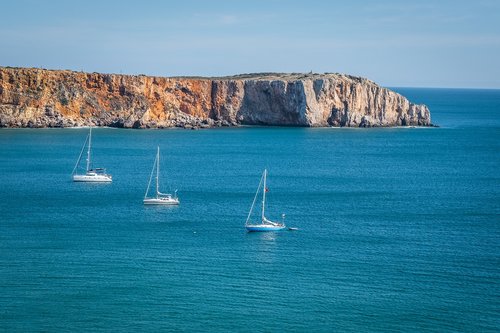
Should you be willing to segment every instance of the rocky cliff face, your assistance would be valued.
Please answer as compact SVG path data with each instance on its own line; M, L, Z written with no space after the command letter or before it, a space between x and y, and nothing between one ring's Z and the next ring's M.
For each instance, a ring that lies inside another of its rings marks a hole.
M340 74L260 74L218 78L172 78L44 70L31 68L0 68L0 127L47 127L108 126L134 128L195 127L225 126L243 124L291 126L354 126L358 127L411 125L431 126L429 109L424 105L415 105L397 93L381 87L366 79Z

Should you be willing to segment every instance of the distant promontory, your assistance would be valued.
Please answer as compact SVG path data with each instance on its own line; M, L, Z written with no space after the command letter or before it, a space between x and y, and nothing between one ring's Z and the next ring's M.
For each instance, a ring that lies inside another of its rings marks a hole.
M431 126L430 112L426 106L411 103L404 97L367 79L343 74L297 74L261 73L212 78L196 77L156 77L140 75L131 75L88 73L65 70L49 70L33 68L20 68L0 67L0 127L56 127L105 126L131 128L162 128L177 127L192 128L247 125L326 127Z

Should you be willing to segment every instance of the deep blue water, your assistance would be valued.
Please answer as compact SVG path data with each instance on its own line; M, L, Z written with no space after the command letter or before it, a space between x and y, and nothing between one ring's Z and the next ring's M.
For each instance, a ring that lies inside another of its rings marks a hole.
M0 331L132 331L289 332L432 331L498 331L500 327L500 90L395 89L415 101L429 105L436 128L351 129L249 128L201 130L142 130L94 129L94 165L106 167L115 179L111 185L71 183L70 176L88 129L0 129ZM243 225L264 167L269 169L268 217L276 219L285 211L288 225L300 228L296 232L247 233ZM180 207L144 207L142 201L158 144L162 150L163 189L179 189Z

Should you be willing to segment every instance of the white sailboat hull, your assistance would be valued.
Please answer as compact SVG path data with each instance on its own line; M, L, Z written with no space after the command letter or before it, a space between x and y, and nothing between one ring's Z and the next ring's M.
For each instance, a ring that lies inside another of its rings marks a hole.
M179 205L179 200L176 198L170 198L166 197L168 198L147 198L143 200L144 205Z
M112 182L112 178L111 175L103 174L97 174L89 173L91 174L79 175L73 175L73 181L76 182L88 182L103 183L107 183Z
M275 225L261 224L259 225L247 225L246 228L249 232L259 232L274 231L278 231L286 229L286 226L284 225Z

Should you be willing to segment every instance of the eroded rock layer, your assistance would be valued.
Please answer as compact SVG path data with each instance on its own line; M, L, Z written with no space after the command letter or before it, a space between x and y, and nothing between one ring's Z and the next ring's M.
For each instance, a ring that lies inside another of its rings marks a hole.
M174 78L93 73L27 68L10 68L0 67L0 127L49 127L108 126L134 128L196 127L228 126L243 124L286 126L398 126L402 125L431 126L430 112L426 106L413 104L404 97L367 79L340 74L254 74L217 78Z

